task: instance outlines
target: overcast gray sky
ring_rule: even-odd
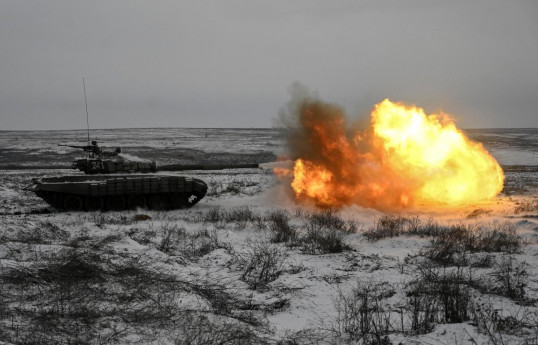
[[[48,1],[0,0],[0,130],[86,128],[82,80],[85,76],[91,124],[92,128],[138,127],[270,127],[279,110],[288,100],[287,87],[297,80],[318,92],[323,99],[344,105],[350,115],[366,117],[374,104],[386,98],[416,104],[431,112],[442,109],[456,117],[461,128],[502,127],[538,127],[538,1],[497,0],[475,1],[420,0],[324,1],[238,1],[109,1]]]

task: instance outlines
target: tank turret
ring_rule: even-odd
[[[76,145],[58,144],[58,146],[62,146],[80,149],[83,149],[84,152],[88,152],[92,158],[94,156],[99,156],[103,153],[102,149],[98,146],[97,141],[93,140],[95,141],[91,141],[91,144],[85,145]],[[121,153],[121,148],[120,151]]]
[[[126,173],[145,173],[156,172],[156,163],[148,160],[131,160],[121,155],[122,149],[119,147],[112,151],[103,150],[97,143],[97,141],[93,140],[90,145],[74,145],[58,144],[62,146],[80,149],[89,153],[87,158],[79,159],[72,162],[71,168],[79,170],[87,174],[103,174]]]

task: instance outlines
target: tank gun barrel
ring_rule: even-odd
[[[259,164],[255,163],[248,163],[246,164],[205,164],[185,165],[175,164],[159,166],[157,167],[157,171],[177,171],[198,170],[213,170],[236,169],[251,169],[260,168]]]
[[[102,152],[101,148],[97,145],[97,142],[93,141],[91,145],[74,145],[62,144],[58,144],[58,146],[69,147],[78,149],[82,149],[84,152],[88,152],[92,154],[100,155]]]
[[[68,147],[75,148],[81,148],[83,149],[89,146],[90,145],[74,145],[62,144],[58,144],[58,146]]]

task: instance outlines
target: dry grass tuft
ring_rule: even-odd
[[[273,234],[271,238],[271,242],[279,243],[283,242],[291,246],[298,245],[299,235],[296,227],[290,224],[290,216],[287,212],[280,210],[275,210],[277,211],[270,212],[267,218],[269,224],[269,228]]]
[[[250,241],[248,244],[248,250],[246,253],[237,255],[236,260],[241,268],[242,272],[241,279],[247,283],[251,289],[263,289],[271,282],[277,279],[286,269],[286,254],[281,248],[271,243]]]
[[[407,303],[406,308],[410,322],[410,330],[416,334],[423,334],[431,332],[437,323],[461,323],[470,319],[472,304],[471,286],[477,285],[471,278],[472,274],[467,270],[459,268],[454,270],[436,269],[421,267],[418,275],[409,285],[407,293]]]
[[[528,213],[538,212],[538,198],[534,198],[533,200],[528,201],[524,201],[516,203],[516,207],[515,207],[513,212],[517,215],[517,214]]]

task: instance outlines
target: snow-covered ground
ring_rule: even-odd
[[[326,212],[296,203],[269,168],[214,171],[196,171],[180,173],[201,178],[209,185],[208,195],[192,209],[176,211],[82,212],[57,212],[24,188],[35,176],[71,174],[70,170],[4,170],[0,177],[0,341],[16,344],[118,343],[123,344],[529,344],[538,344],[538,171],[532,167],[538,141],[536,130],[485,131],[473,130],[470,137],[481,138],[493,155],[515,149],[504,164],[520,166],[507,171],[506,189],[494,202],[470,205],[448,210],[411,210],[394,216],[356,206]],[[149,129],[145,130],[96,131],[104,146],[125,146],[124,153],[138,155],[136,149],[144,146],[142,158],[157,157],[159,163],[182,161],[173,155],[209,158],[268,162],[283,152],[283,134],[276,130]],[[84,133],[55,132],[0,132],[0,161],[5,164],[20,152],[19,163],[43,164],[71,158],[55,143],[74,141]]]

